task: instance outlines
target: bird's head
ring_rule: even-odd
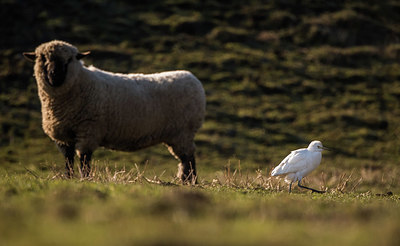
[[[331,150],[323,146],[321,142],[317,140],[314,141],[312,141],[309,145],[307,149],[310,151],[318,152],[322,152],[324,150]]]

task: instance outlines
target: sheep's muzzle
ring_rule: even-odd
[[[44,78],[47,83],[51,86],[56,87],[60,86],[64,83],[66,76],[68,62],[66,65],[62,60],[55,58],[54,57],[53,61],[48,63],[43,70],[44,70]]]

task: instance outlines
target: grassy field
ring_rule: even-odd
[[[337,1],[259,1],[175,0],[137,1],[109,0],[32,1],[5,0],[0,2],[0,154],[0,245],[179,245],[196,244],[343,245],[399,245],[400,217],[400,144],[400,3],[394,0],[376,2],[371,0]],[[91,50],[91,55],[84,62],[109,71],[148,73],[179,69],[191,70],[202,82],[207,93],[207,116],[203,126],[196,137],[199,185],[187,187],[179,185],[175,179],[177,163],[162,145],[133,153],[113,152],[99,148],[94,154],[95,171],[89,180],[63,179],[63,159],[55,146],[42,132],[40,106],[31,63],[23,59],[22,51],[32,51],[38,44],[55,39],[66,40],[83,51]],[[269,177],[270,172],[291,150],[307,146],[310,141],[317,139],[335,151],[324,152],[321,166],[304,181],[307,185],[328,191],[323,196],[294,188],[293,194],[287,195],[287,185],[281,180]]]
[[[374,194],[370,192],[353,192],[355,183],[345,184],[345,180],[339,181],[337,187],[322,195],[296,191],[291,194],[280,192],[281,188],[279,183],[262,174],[251,174],[244,176],[227,172],[211,181],[202,180],[199,185],[187,187],[164,181],[160,182],[160,177],[149,174],[139,168],[129,169],[107,168],[99,164],[90,180],[66,180],[61,178],[61,174],[56,172],[39,172],[23,169],[18,172],[1,172],[0,196],[2,200],[0,207],[1,222],[0,227],[1,245],[84,245],[272,245],[398,245],[400,241],[400,195]]]

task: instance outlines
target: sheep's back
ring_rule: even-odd
[[[132,74],[126,75],[118,74],[109,78],[104,84],[106,93],[107,101],[104,107],[107,111],[107,130],[102,145],[109,148],[123,150],[135,150],[162,142],[166,142],[170,139],[183,134],[194,134],[201,125],[205,114],[205,99],[204,90],[199,80],[189,72],[185,71],[175,71],[147,75],[141,74]]]

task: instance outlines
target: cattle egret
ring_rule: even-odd
[[[324,150],[329,150],[328,148],[324,147],[320,141],[312,141],[307,148],[303,148],[292,151],[271,173],[271,176],[286,175],[285,180],[288,183],[290,183],[289,192],[290,194],[293,182],[298,181],[298,187],[308,189],[314,192],[321,193],[325,192],[317,190],[301,185],[301,179],[307,175],[320,165],[321,160],[322,156],[321,152]]]

